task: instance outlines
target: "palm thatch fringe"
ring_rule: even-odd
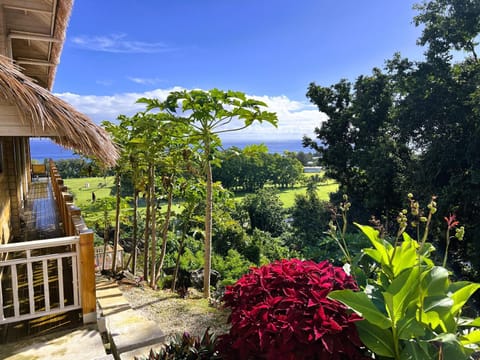
[[[41,133],[47,129],[53,130],[59,136],[51,137],[53,141],[62,146],[76,151],[86,156],[95,158],[107,166],[114,166],[119,155],[118,149],[113,143],[108,133],[85,115],[75,110],[72,106],[37,84],[23,74],[18,67],[12,64],[9,58],[0,56],[0,99],[8,103],[15,104],[22,115],[24,120],[29,123],[33,131],[37,130]]]
[[[53,37],[62,41],[52,43],[51,54],[51,62],[55,64],[59,63],[61,53],[66,35],[66,32],[73,5],[73,0],[62,0],[57,2],[57,6],[55,20]],[[54,80],[56,72],[57,66],[51,66],[48,76],[48,88],[50,91],[53,87]]]

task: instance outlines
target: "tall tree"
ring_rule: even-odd
[[[451,56],[451,50],[461,51],[465,51],[471,55],[476,61],[478,60],[475,48],[478,44],[478,35],[480,32],[480,3],[476,0],[437,0],[433,1],[425,1],[415,6],[419,13],[414,19],[416,26],[424,25],[421,37],[419,38],[418,43],[423,46],[428,45],[427,55],[429,58],[441,56]]]
[[[241,92],[213,89],[209,91],[197,90],[172,92],[163,103],[155,99],[142,99],[138,101],[146,103],[148,110],[159,109],[173,115],[178,116],[177,110],[181,113],[177,120],[190,126],[189,140],[194,150],[198,153],[202,163],[203,171],[206,181],[205,226],[204,297],[210,298],[211,243],[212,235],[212,219],[213,193],[212,164],[215,160],[216,150],[221,145],[220,134],[245,129],[257,121],[261,122],[265,121],[275,125],[277,121],[276,114],[262,110],[267,105],[260,101],[248,98]]]
[[[327,114],[330,119],[314,130],[319,142],[304,137],[304,145],[309,146],[319,152],[321,165],[325,167],[327,177],[337,180],[340,185],[340,193],[347,193],[357,205],[363,204],[363,212],[367,217],[372,214],[377,216],[384,215],[401,207],[401,200],[405,189],[407,177],[406,171],[408,167],[410,156],[410,150],[404,143],[397,141],[398,131],[394,121],[394,100],[397,95],[393,90],[389,75],[375,68],[371,76],[359,76],[354,85],[344,80],[330,87],[319,86],[314,83],[310,84],[307,94],[311,101],[318,106],[319,110]]]

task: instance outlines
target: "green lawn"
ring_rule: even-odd
[[[81,178],[69,179],[64,179],[64,184],[68,187],[68,191],[74,196],[74,201],[76,205],[82,209],[88,207],[92,202],[92,192],[94,192],[97,199],[109,196],[114,185],[114,176],[104,178],[102,177]]]
[[[294,203],[295,195],[300,194],[306,194],[306,186],[300,186],[302,187],[297,187],[284,190],[280,190],[279,197],[283,204],[285,208],[293,207]],[[337,191],[338,186],[334,181],[329,181],[318,185],[317,189],[317,193],[320,199],[328,202],[330,193]]]
[[[92,203],[92,192],[94,192],[97,199],[109,196],[114,185],[114,176],[104,178],[100,177],[69,179],[65,179],[65,184],[74,197],[74,202],[84,213],[85,220],[98,217],[93,214],[88,214],[88,209]],[[283,189],[278,189],[279,197],[285,208],[291,208],[294,204],[295,194],[306,194],[306,186],[297,185],[293,188]],[[327,181],[317,186],[317,191],[318,195],[321,200],[329,200],[329,193],[337,191],[338,185],[332,181]],[[173,210],[176,212],[180,212],[182,208],[181,204],[175,203]],[[244,193],[235,196],[236,201],[241,201],[245,195]],[[162,206],[162,210],[165,210],[165,206]]]
[[[306,186],[302,186],[296,185],[295,187],[286,189],[277,189],[279,197],[283,204],[283,208],[291,208],[294,204],[295,196],[298,194],[306,194]],[[335,182],[331,181],[327,181],[317,186],[317,193],[320,199],[325,201],[329,200],[329,194],[338,190],[338,186]],[[235,201],[241,201],[246,194],[242,193],[235,196]]]

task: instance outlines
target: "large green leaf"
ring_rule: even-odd
[[[374,261],[378,263],[382,263],[382,252],[372,248],[367,248],[362,250],[365,254],[371,257]]]
[[[450,297],[446,296],[433,296],[425,299],[424,302],[423,308],[425,312],[431,311],[432,310],[439,311],[450,310],[452,306],[454,303],[452,299]]]
[[[456,283],[452,284],[449,289],[450,290],[456,289],[453,293],[451,296],[454,302],[451,311],[453,315],[456,315],[461,309],[470,297],[472,295],[480,288],[480,284],[474,283],[465,282],[461,282],[462,286],[457,289],[456,288]]]
[[[479,343],[480,345],[480,329],[479,331],[478,329],[471,332],[466,335],[462,336],[460,340],[461,344],[464,345],[477,344],[477,348]]]
[[[384,295],[388,294],[392,294],[392,305],[393,315],[389,316],[396,322],[405,315],[406,310],[411,301],[417,298],[418,292],[418,285],[420,269],[417,267],[413,267],[401,273],[390,285]]]
[[[425,329],[423,325],[418,322],[415,316],[415,308],[412,315],[407,315],[403,318],[399,320],[397,324],[398,334],[398,338],[405,340],[409,340],[413,338],[419,338],[425,335]]]
[[[412,239],[404,232],[404,240],[401,245],[396,247],[395,250],[394,255],[391,261],[392,265],[393,271],[394,276],[396,276],[406,269],[413,267],[417,264],[418,260],[417,255],[417,243]]]
[[[400,355],[400,360],[418,360],[433,359],[434,357],[433,351],[435,351],[433,347],[426,342],[417,340],[411,340],[406,342],[402,351]]]
[[[388,311],[393,322],[395,323],[404,316],[407,308],[411,301],[417,298],[418,294],[418,286],[420,269],[417,266],[406,270],[393,280],[391,284],[383,294]]]
[[[439,326],[443,332],[447,332],[447,328],[444,322],[438,313],[438,312],[434,311],[431,311],[427,312],[422,312],[421,315],[421,322],[429,326],[432,330],[436,330]]]
[[[349,307],[369,322],[382,329],[387,329],[392,326],[391,320],[382,313],[377,308],[364,292],[355,292],[351,290],[337,290],[329,293],[328,298],[339,301]]]
[[[389,255],[390,251],[393,251],[393,246],[389,243],[384,240],[379,238],[379,232],[370,226],[366,226],[355,223],[355,224],[368,238],[372,244],[379,253],[381,260],[381,264],[389,264]]]
[[[434,267],[422,273],[421,277],[422,279],[422,290],[426,296],[430,296],[445,295],[448,284],[448,272],[445,268],[438,266],[434,266]]]
[[[363,343],[372,351],[377,355],[393,358],[395,357],[394,342],[392,334],[390,330],[386,330],[382,329],[375,325],[367,321],[360,321],[356,323],[356,325],[359,332],[359,336]]]
[[[480,317],[478,317],[474,319],[468,318],[460,318],[459,321],[459,326],[467,326],[476,327],[480,327]]]

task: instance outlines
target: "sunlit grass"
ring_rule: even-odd
[[[92,192],[95,193],[96,199],[111,196],[111,192],[114,185],[114,176],[104,178],[102,177],[97,177],[70,179],[65,179],[65,184],[73,195],[75,204],[81,209],[87,223],[96,221],[101,218],[104,214],[92,213],[90,208],[92,204]],[[294,187],[286,189],[278,189],[278,195],[283,204],[284,208],[289,208],[293,206],[296,194],[306,194],[306,186],[299,184]],[[337,191],[338,185],[330,179],[321,183],[317,187],[317,194],[321,200],[328,200],[330,193]],[[181,202],[175,202],[172,209],[176,213],[181,212],[183,208]],[[235,194],[236,201],[241,201],[247,193]],[[166,211],[166,204],[161,205],[161,211]],[[308,177],[315,175],[323,175],[321,174],[304,174]],[[144,206],[141,206],[140,212],[144,212]],[[112,212],[111,217],[115,214]],[[90,226],[93,224],[87,224]]]

